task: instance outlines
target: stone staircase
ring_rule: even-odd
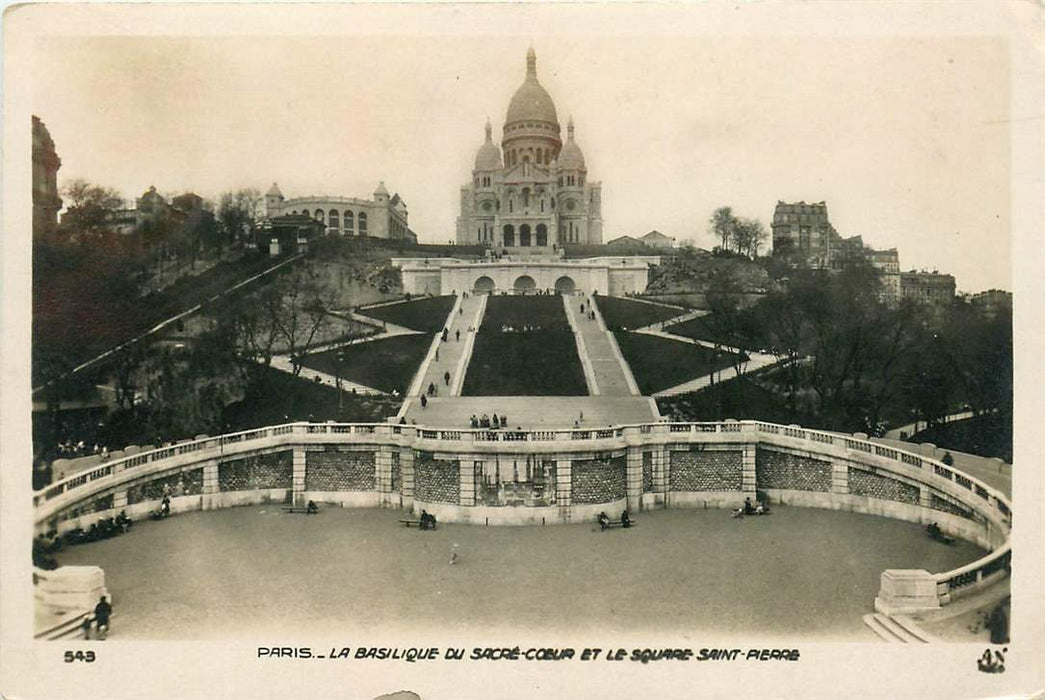
[[[892,643],[928,643],[940,641],[935,637],[925,632],[909,617],[902,615],[891,616],[880,613],[871,613],[863,616],[863,622],[878,636],[885,641]]]

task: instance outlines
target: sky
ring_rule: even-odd
[[[776,201],[826,202],[831,222],[843,236],[859,235],[873,248],[899,248],[901,268],[937,270],[955,275],[960,292],[1011,287],[1009,52],[1005,40],[991,37],[707,36],[583,33],[524,20],[517,31],[398,34],[384,26],[374,33],[350,22],[292,36],[57,36],[36,40],[31,110],[45,121],[62,160],[59,184],[79,177],[117,189],[130,200],[152,185],[169,194],[190,190],[212,199],[225,190],[252,187],[264,191],[275,181],[287,197],[315,194],[368,197],[381,180],[408,203],[410,226],[424,243],[453,239],[461,185],[467,183],[488,116],[498,143],[508,102],[525,77],[525,53],[531,43],[537,54],[539,79],[552,96],[563,128],[572,114],[591,180],[603,183],[604,240],[656,230],[708,249],[715,244],[706,224],[715,207],[724,206],[769,225]]]

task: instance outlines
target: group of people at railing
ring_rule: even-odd
[[[480,417],[473,413],[470,418],[470,427],[473,429],[491,429],[495,430],[508,427],[507,417],[504,413],[499,415],[495,412],[491,416],[485,413]]]

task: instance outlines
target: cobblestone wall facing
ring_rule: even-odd
[[[114,496],[110,494],[89,502],[76,508],[72,508],[62,512],[59,519],[63,521],[72,519],[93,513],[108,510],[113,508]]]
[[[417,499],[424,502],[437,503],[460,504],[460,473],[459,460],[438,460],[429,455],[420,452],[415,460],[415,481],[414,494]]]
[[[577,504],[605,503],[626,498],[626,460],[624,456],[606,459],[573,460],[571,469],[572,503]]]
[[[306,452],[306,470],[305,489],[311,491],[374,491],[376,482],[375,459],[375,452],[339,451],[310,452]]]
[[[400,453],[395,449],[391,454],[391,491],[394,493],[402,493],[402,473]]]
[[[219,487],[221,492],[247,490],[292,488],[293,478],[292,451],[288,450],[280,452],[226,462],[219,464]]]
[[[850,466],[848,474],[849,494],[918,505],[920,497],[920,487],[891,478]]]
[[[953,503],[933,493],[931,496],[931,506],[933,509],[945,512],[972,520],[975,519],[972,512]]]
[[[759,489],[779,489],[830,492],[832,483],[832,468],[830,462],[822,460],[759,448],[756,453],[756,480]]]
[[[171,497],[201,494],[203,489],[203,468],[196,468],[130,487],[127,492],[127,504],[134,504],[146,501],[163,499],[165,492]]]
[[[742,491],[742,452],[738,451],[700,450],[698,451],[671,451],[670,456],[670,467],[669,478],[670,490],[682,492],[693,491]]]

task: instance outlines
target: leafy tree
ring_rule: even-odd
[[[60,235],[70,239],[77,240],[99,237],[113,232],[112,226],[115,213],[123,207],[123,201],[119,193],[114,189],[90,183],[82,179],[75,179],[63,185],[62,194],[67,207],[58,230]]]

